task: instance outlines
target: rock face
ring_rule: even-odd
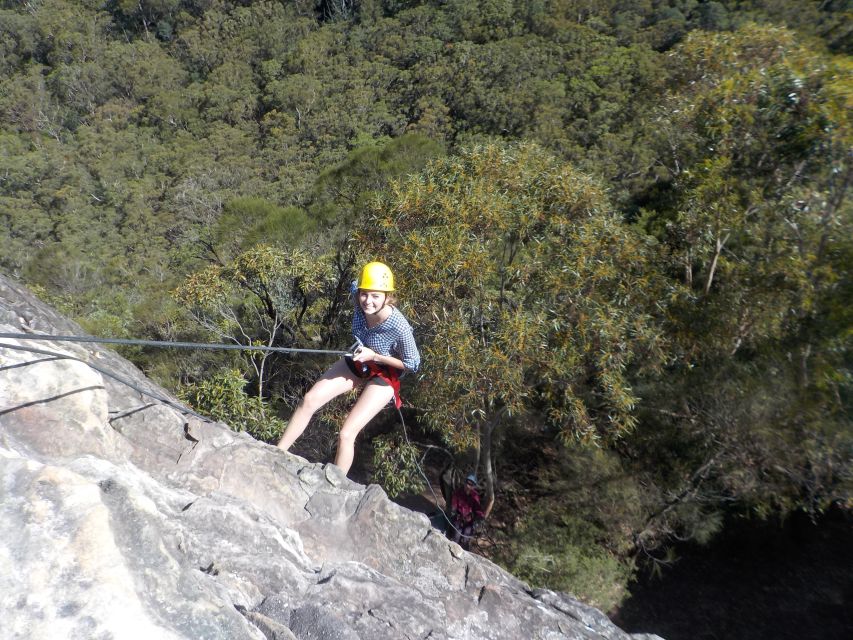
[[[426,517],[392,503],[380,488],[352,483],[333,465],[312,464],[182,410],[178,401],[117,355],[95,344],[0,339],[0,611],[0,638],[234,639],[367,640],[395,639],[628,639],[603,614],[560,593],[531,589],[490,562],[466,552],[431,528]],[[80,336],[82,331],[13,282],[0,276],[0,332]]]

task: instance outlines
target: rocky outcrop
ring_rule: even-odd
[[[313,464],[187,412],[180,403],[113,352],[94,344],[39,342],[0,338],[0,608],[0,638],[315,639],[485,639],[630,638],[601,613],[560,593],[531,589],[490,562],[466,552],[432,529],[426,517],[392,503],[380,488],[352,483],[334,466]],[[81,334],[81,330],[11,281],[0,277],[0,333]]]

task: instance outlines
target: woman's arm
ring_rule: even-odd
[[[403,364],[404,370],[411,372],[415,372],[419,369],[421,361],[420,353],[416,344],[411,326],[408,323],[401,315],[402,321],[402,325],[399,338],[397,342],[396,349],[400,357],[399,361]]]
[[[389,366],[402,370],[407,370],[404,362],[400,359],[390,355],[382,355],[369,348],[363,346],[353,354],[353,360],[359,362],[373,362],[380,365]]]

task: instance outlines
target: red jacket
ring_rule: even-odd
[[[451,501],[451,510],[457,512],[463,523],[467,524],[472,522],[476,519],[484,519],[484,513],[481,506],[479,493],[474,489],[471,490],[470,494],[466,493],[464,487],[461,487],[454,492]]]

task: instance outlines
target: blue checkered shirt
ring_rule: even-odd
[[[392,313],[385,321],[372,328],[368,327],[366,318],[364,313],[356,302],[352,325],[352,332],[357,341],[381,355],[396,357],[403,362],[408,372],[416,372],[420,365],[420,355],[414,339],[412,328],[406,319],[396,307],[392,307]]]

